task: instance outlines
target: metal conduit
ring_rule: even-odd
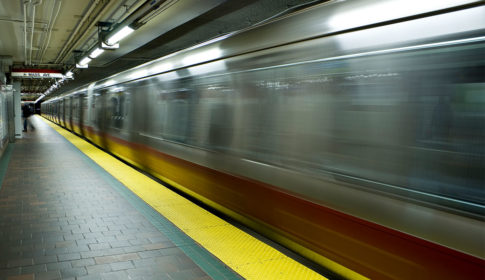
[[[32,65],[32,59],[33,45],[33,41],[35,29],[35,12],[36,6],[42,4],[42,0],[33,0],[31,1],[32,9],[32,23],[31,38],[30,42],[29,59],[29,65]]]
[[[141,1],[136,1],[127,9],[125,11],[121,16],[115,19],[114,16],[119,10],[120,8],[126,6],[127,1],[129,0],[125,0],[120,4],[118,5],[117,9],[116,9],[107,15],[104,19],[105,21],[109,19],[116,22],[120,22],[122,21],[137,9],[145,3]],[[82,42],[83,42],[80,47],[81,49],[85,49],[91,47],[91,44],[87,41],[93,40],[93,37],[97,42],[98,38],[98,34],[97,30],[93,30],[90,34],[86,33],[78,40]],[[97,23],[100,20],[101,14],[98,14],[97,18],[93,21],[93,24]],[[109,11],[110,11],[108,7],[105,8]],[[88,37],[87,39],[85,38]]]
[[[28,0],[24,0],[23,4],[24,20],[24,64],[26,64],[28,58],[27,57],[27,4],[31,2]]]
[[[55,0],[53,7],[52,14],[51,12],[51,17],[49,21],[48,30],[47,41],[44,41],[40,56],[40,63],[42,63],[45,53],[49,45],[53,27],[58,16],[62,3],[60,0]],[[57,3],[57,11],[54,16],[54,11],[56,6]]]
[[[30,44],[29,55],[29,61],[28,65],[32,65],[32,57],[33,39],[34,35],[35,19],[35,5],[32,5],[32,17],[31,34]]]
[[[72,33],[68,40],[64,45],[64,46],[59,53],[58,57],[56,58],[54,62],[57,63],[62,60],[62,59],[66,54],[69,48],[67,47],[71,45],[71,43],[77,35],[80,29],[84,24],[84,23],[89,17],[93,10],[99,6],[97,5],[100,5],[101,0],[94,0],[93,2],[95,3],[91,4],[88,10],[83,16],[79,23],[77,24],[75,29]]]
[[[69,48],[64,54],[59,61],[60,63],[64,58],[65,60],[66,56],[82,42],[86,40],[85,38],[90,36],[90,33],[88,33],[88,30],[94,26],[100,20],[103,15],[105,15],[105,11],[109,11],[114,5],[118,4],[117,1],[109,1],[111,2],[105,4],[99,11],[94,18],[90,20],[86,27],[84,29],[85,31],[81,34],[78,35],[76,40]],[[120,6],[122,5],[118,5],[117,10]],[[94,31],[97,32],[97,30]]]

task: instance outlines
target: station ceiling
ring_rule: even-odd
[[[153,0],[146,1],[133,0],[5,0],[0,2],[0,61],[9,63],[7,72],[29,69],[53,70],[63,73],[75,68],[73,80],[67,79],[55,90],[50,93],[45,99],[51,98],[62,92],[111,75],[118,72],[233,31],[242,29],[274,16],[321,1],[305,0]],[[100,44],[102,35],[113,33],[119,27],[130,23],[137,26],[137,30],[121,41],[119,49],[106,51],[90,63],[87,69],[75,69],[76,62]],[[49,89],[59,78],[10,77],[11,81],[21,81],[22,100],[35,100]]]

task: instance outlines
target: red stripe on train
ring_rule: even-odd
[[[232,210],[258,220],[264,224],[276,228],[287,237],[308,248],[338,263],[367,277],[378,279],[485,279],[485,260],[379,225],[348,215],[309,201],[271,185],[244,177],[235,176],[215,170],[166,154],[145,145],[129,142],[111,135],[104,135],[115,142],[160,160],[159,167],[151,167],[162,175],[207,198]],[[91,132],[96,132],[92,127],[86,127]]]

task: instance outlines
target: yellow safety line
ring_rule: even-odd
[[[120,161],[79,137],[50,122],[44,121],[114,177],[184,232],[244,278],[251,279],[327,279],[309,268],[297,262],[270,246],[235,227],[170,190]]]

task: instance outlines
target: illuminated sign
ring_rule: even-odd
[[[29,78],[41,78],[39,79],[46,78],[62,78],[65,76],[60,72],[55,70],[45,69],[20,69],[16,70],[13,70],[11,74],[12,74],[12,77]]]

